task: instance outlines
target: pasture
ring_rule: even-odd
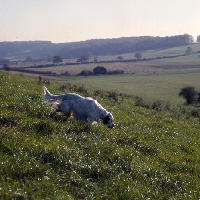
[[[199,80],[200,74],[200,70],[196,70],[194,71],[183,71],[155,73],[141,74],[116,75],[110,76],[100,76],[78,77],[66,77],[66,81],[70,83],[79,85],[83,85],[87,88],[103,90],[108,91],[113,90],[119,93],[122,93],[130,95],[137,96],[141,97],[147,100],[159,100],[166,101],[177,104],[183,104],[184,100],[178,97],[178,92],[179,94],[181,88],[187,86],[194,86],[199,92],[200,90]]]
[[[188,46],[192,48],[194,53],[199,52],[200,50],[200,44],[191,44],[189,45],[185,45],[177,47],[162,49],[151,50],[141,51],[142,55],[142,58],[147,58],[145,59],[151,58],[155,58],[159,57],[170,56],[183,55],[185,52]],[[108,60],[106,61],[116,60],[118,55],[108,55],[104,56],[99,56],[98,59],[99,61]],[[134,56],[135,53],[128,53],[126,54],[120,54],[125,60],[132,59],[136,58]],[[71,61],[73,61],[72,59]]]

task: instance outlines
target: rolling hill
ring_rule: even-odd
[[[51,92],[55,94],[70,92],[76,92],[83,95],[89,95],[96,99],[114,115],[116,127],[111,130],[101,124],[96,126],[91,126],[71,119],[67,121],[64,117],[57,114],[52,116],[52,108],[43,103],[41,99],[41,89],[43,85],[36,80],[21,76],[8,74],[0,71],[0,97],[1,101],[0,124],[0,199],[198,199],[200,195],[199,187],[200,177],[200,151],[199,146],[200,138],[199,131],[200,127],[198,115],[193,115],[199,111],[186,107],[171,107],[171,105],[162,105],[154,103],[153,105],[144,105],[136,99],[126,96],[117,96],[117,100],[113,98],[114,94],[103,91],[96,91],[88,88],[84,90],[80,87],[65,87],[61,84],[52,82],[48,87]]]
[[[185,35],[181,35],[166,37],[153,37],[149,36],[131,37],[127,37],[108,39],[94,39],[85,41],[68,43],[60,43],[56,44],[49,41],[33,41],[11,42],[0,42],[0,53],[1,57],[11,57],[17,59],[26,59],[27,56],[30,56],[35,59],[48,59],[49,56],[60,56],[63,58],[68,58],[79,57],[83,55],[93,56],[108,55],[114,55],[118,54],[131,53],[139,51],[151,50],[174,47],[183,45],[187,45],[192,43],[192,36],[188,34],[183,34]]]

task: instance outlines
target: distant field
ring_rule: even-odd
[[[122,70],[126,73],[130,74],[135,73],[148,73],[166,71],[172,71],[194,69],[200,69],[200,53],[198,54],[193,54],[186,56],[182,56],[174,58],[158,59],[146,61],[130,62],[122,62],[100,63],[79,64],[71,65],[62,65],[50,67],[45,67],[45,65],[49,64],[48,62],[26,63],[20,63],[17,65],[10,65],[10,67],[15,68],[24,68],[27,66],[34,66],[28,69],[28,70],[32,70],[39,74],[41,72],[47,72],[49,71],[55,73],[59,75],[63,73],[68,72],[72,75],[75,75],[79,74],[82,70],[90,70],[92,71],[97,65],[103,66],[109,71],[118,70]],[[44,65],[44,67],[40,68],[33,67],[36,66],[40,65]]]
[[[190,68],[196,68],[200,67],[200,53],[196,53],[200,51],[200,44],[192,44],[190,45],[177,47],[165,49],[150,50],[141,52],[142,54],[142,58],[148,59],[149,58],[156,58],[160,57],[169,56],[184,55],[187,47],[190,46],[193,50],[194,54],[172,58],[159,59],[142,61],[134,62],[122,62],[102,63],[76,64],[77,58],[71,59],[63,59],[63,65],[51,67],[47,67],[39,68],[32,67],[31,70],[34,70],[38,72],[43,71],[50,71],[58,74],[65,73],[67,70],[71,75],[75,75],[81,72],[81,70],[91,70],[98,65],[102,65],[107,68],[108,71],[121,69],[125,71],[125,73],[132,73],[151,72],[167,70],[181,69]],[[40,61],[35,62],[27,62],[29,63],[18,62],[18,64],[11,64],[10,67],[17,68],[23,68],[29,66],[33,66],[44,65],[52,64],[52,62]],[[104,56],[98,56],[97,58],[99,62],[104,61],[110,61],[117,60],[118,55],[108,55]],[[136,53],[129,53],[120,55],[126,60],[135,59],[134,54]],[[91,56],[90,60],[88,60],[92,62],[94,60],[94,56]],[[65,65],[65,63],[75,63],[75,65]]]
[[[187,85],[195,86],[200,91],[199,79],[200,75],[200,52],[200,44],[188,45],[192,47],[194,54],[172,58],[159,59],[133,62],[121,62],[99,63],[64,65],[49,67],[35,68],[37,67],[26,68],[37,72],[32,76],[37,77],[40,73],[49,71],[58,74],[54,77],[44,77],[44,79],[63,81],[67,81],[76,84],[84,84],[87,88],[109,90],[115,90],[121,93],[140,96],[149,99],[157,99],[175,102],[176,103],[183,103],[182,99],[177,97],[181,88]],[[142,52],[143,58],[153,58],[166,56],[183,55],[187,47],[188,46],[181,46],[167,49],[151,50]],[[119,70],[123,70],[126,75],[118,76],[88,76],[86,77],[74,76],[78,74],[83,70],[93,70],[97,65],[104,66],[108,71]],[[24,63],[20,63],[11,65],[12,68],[23,68],[29,66],[34,66],[52,64],[48,62],[40,61],[42,62]],[[105,56],[99,56],[97,61],[102,61],[117,60],[117,55],[109,55]],[[134,59],[134,53],[130,54],[126,54],[122,55],[124,59]],[[72,59],[68,60],[64,59],[62,63],[72,62],[76,62],[76,59]],[[63,74],[67,72],[73,76],[62,76]],[[91,61],[95,58],[91,57]]]
[[[54,77],[42,76],[42,79],[52,81],[61,82],[62,84],[69,83],[76,85],[84,85],[85,88],[95,90],[113,91],[112,90],[119,92],[117,93],[122,93],[130,95],[139,96],[144,98],[148,100],[158,100],[169,101],[176,104],[183,104],[184,100],[178,97],[178,92],[179,94],[181,88],[187,86],[194,86],[198,92],[200,89],[199,81],[200,73],[200,69],[184,69],[186,70],[168,71],[164,71],[153,73],[142,73],[134,74],[116,75],[94,76],[68,76]],[[30,77],[38,78],[38,75],[23,74]]]
[[[142,74],[115,76],[110,76],[76,77],[70,77],[66,78],[67,82],[83,85],[87,88],[95,89],[99,89],[109,91],[114,90],[118,92],[142,97],[146,99],[153,100],[160,100],[169,101],[172,103],[182,103],[185,101],[177,96],[179,92],[182,87],[190,85],[195,87],[199,92],[200,90],[199,80],[200,74],[200,70],[191,72],[187,71],[187,72],[166,73],[146,74]]]
[[[189,46],[192,48],[194,53],[200,51],[200,44],[191,44],[191,45],[187,45],[176,47],[164,49],[160,49],[144,51],[141,51],[142,55],[142,58],[153,58],[166,56],[170,56],[181,55],[185,54],[186,48]],[[98,56],[98,61],[109,60],[116,60],[118,56],[119,55],[107,55],[105,56]],[[119,54],[125,59],[135,59],[134,54],[136,53],[130,53],[126,54]],[[93,58],[93,56],[91,59],[92,62]],[[72,59],[71,61],[73,61]]]

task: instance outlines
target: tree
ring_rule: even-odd
[[[25,61],[28,62],[32,62],[33,60],[32,56],[27,56]]]
[[[82,55],[84,56],[80,56],[82,57],[78,59],[77,62],[83,63],[88,61],[89,60],[89,56],[85,55]]]
[[[142,53],[138,52],[136,52],[134,56],[137,60],[140,60],[142,57]]]
[[[182,88],[179,93],[179,97],[182,97],[186,100],[187,104],[193,104],[197,103],[198,93],[193,86],[187,86],[183,88]]]
[[[184,36],[186,40],[187,44],[195,43],[194,42],[194,37],[193,36],[188,34],[184,34]]]
[[[53,56],[49,55],[48,55],[47,59],[48,61],[52,61],[53,60]]]
[[[192,47],[187,47],[187,48],[185,52],[186,55],[189,55],[193,53],[193,51]]]
[[[9,61],[11,60],[7,59],[0,57],[0,65],[9,64],[11,62]]]
[[[117,59],[119,60],[123,60],[124,59],[123,56],[118,56]]]
[[[52,63],[57,63],[62,62],[62,58],[59,56],[54,56],[52,61],[54,62]]]
[[[198,35],[197,38],[197,42],[200,43],[200,35]]]
[[[10,71],[11,69],[9,65],[8,64],[4,64],[3,67],[4,70],[6,71]]]
[[[98,62],[98,58],[96,57],[94,57],[94,63],[97,63]]]
[[[100,74],[106,74],[107,73],[107,69],[105,67],[101,66],[98,66],[93,69],[93,74],[97,75]]]
[[[82,76],[86,76],[93,75],[93,72],[89,70],[82,70],[80,74]]]

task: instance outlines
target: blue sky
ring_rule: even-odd
[[[143,36],[147,35],[152,36],[167,36],[178,35],[187,33],[191,35],[196,39],[197,35],[200,35],[200,0],[0,0],[0,41],[17,41],[40,40],[51,41],[56,43],[65,42],[82,41],[90,39],[113,38],[135,36]]]

